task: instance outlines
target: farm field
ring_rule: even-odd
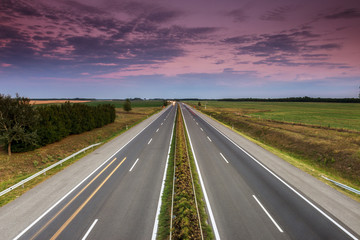
[[[131,105],[133,108],[144,107],[162,107],[163,105],[163,101],[161,100],[133,100],[135,101],[131,101]],[[101,104],[112,104],[116,107],[114,108],[122,108],[125,101],[119,100],[112,100],[104,101],[98,100],[100,101],[90,101],[85,103],[86,105],[95,106]]]
[[[160,107],[133,107],[132,111],[128,113],[124,112],[122,108],[117,108],[115,122],[94,130],[75,135],[71,135],[59,141],[29,152],[19,153],[13,153],[10,159],[9,159],[6,151],[0,147],[0,191],[5,189],[48,166],[92,144],[107,141],[118,135],[126,129],[146,118],[161,109]],[[18,188],[3,196],[0,200],[0,207],[20,195],[33,186],[50,176],[54,172],[50,172],[45,176],[40,176],[31,182],[26,184],[24,189],[22,188]],[[64,163],[64,167],[76,161],[72,159]]]
[[[49,104],[60,104],[70,101],[68,102],[75,103],[83,103],[88,102],[90,101],[80,100],[32,100],[31,99],[30,104],[38,105]]]
[[[341,182],[359,189],[360,187],[360,136],[359,132],[360,128],[360,104],[316,103],[291,103],[247,102],[226,102],[208,101],[206,110],[202,101],[202,106],[198,108],[198,102],[187,102],[206,114],[231,127],[277,154],[294,165],[319,178],[324,175]]]
[[[264,119],[286,122],[289,122],[321,126],[335,128],[341,128],[360,131],[360,104],[356,103],[322,103],[300,102],[245,102],[211,101],[207,101],[207,109],[212,111],[212,108],[220,108],[225,110],[234,111],[236,114]],[[189,101],[188,103],[193,106],[198,104],[198,101]],[[202,106],[204,107],[206,102],[205,101],[201,101]]]

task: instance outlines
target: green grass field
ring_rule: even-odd
[[[239,109],[243,114],[254,117],[273,120],[306,124],[317,125],[328,127],[356,130],[360,131],[360,104],[356,103],[325,103],[293,102],[238,102],[216,101],[207,101],[207,107]],[[197,106],[198,102],[197,101],[187,102]],[[202,107],[205,107],[205,102],[201,100]]]
[[[163,101],[161,100],[145,100],[139,101],[141,100],[134,100],[136,101],[131,101],[131,105],[133,108],[140,107],[160,107],[163,105]],[[83,103],[92,106],[96,106],[100,104],[111,104],[115,105],[116,108],[122,108],[125,101],[118,100],[111,101],[113,100],[108,100],[110,101],[94,101]]]

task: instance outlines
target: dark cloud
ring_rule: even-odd
[[[107,12],[97,7],[92,6],[88,5],[75,1],[70,0],[62,1],[62,3],[66,4],[69,7],[71,7],[71,9],[75,9],[77,11],[82,13],[97,14],[104,14]]]
[[[325,16],[325,19],[347,19],[360,18],[360,12],[359,10],[354,8],[349,8],[351,9],[346,9],[336,13]]]
[[[235,22],[241,22],[245,21],[248,17],[247,17],[242,9],[236,9],[234,10],[233,10],[227,13],[226,15],[232,17]]]
[[[182,15],[182,13],[177,11],[164,10],[160,9],[156,9],[154,12],[154,10],[146,16],[147,20],[157,23],[162,23],[167,22],[176,18]]]
[[[339,44],[332,43],[318,44],[316,45],[311,43],[322,37],[321,35],[313,33],[307,30],[297,30],[293,29],[288,32],[285,31],[281,33],[277,34],[250,35],[240,36],[225,39],[221,42],[229,44],[234,45],[239,54],[243,54],[255,56],[260,57],[269,57],[280,53],[294,55],[292,56],[298,55],[301,53],[305,54],[320,50],[332,50],[342,48]]]
[[[345,64],[337,63],[332,63],[324,61],[318,61],[322,59],[312,59],[312,61],[307,60],[305,61],[298,60],[296,61],[291,59],[287,56],[281,55],[276,55],[265,58],[259,61],[253,62],[253,64],[261,65],[276,66],[297,67],[301,66],[316,67],[320,67],[318,66],[325,67],[331,69],[335,68],[346,69],[351,68],[351,67]]]
[[[39,17],[43,15],[34,7],[27,3],[20,0],[1,0],[0,4],[2,11],[3,12],[8,14],[9,15],[13,15],[11,16],[18,15],[28,17]]]
[[[223,42],[225,43],[236,44],[240,44],[249,43],[253,42],[257,40],[260,40],[260,38],[255,37],[257,36],[252,36],[246,35],[248,36],[241,36],[229,38],[224,39]]]
[[[304,47],[304,50],[307,51],[326,50],[331,50],[340,49],[341,47],[341,45],[340,44],[330,43],[329,44],[313,45],[309,45]]]
[[[301,43],[297,41],[291,35],[283,34],[277,34],[273,35],[263,35],[261,40],[255,42],[250,45],[238,47],[239,53],[242,54],[246,54],[258,56],[265,56],[279,52],[295,53],[299,52]]]
[[[4,39],[15,40],[22,39],[24,38],[23,34],[20,33],[19,30],[13,27],[8,26],[0,25],[0,39]]]
[[[274,9],[270,11],[268,11],[260,17],[261,20],[270,21],[284,21],[287,13],[293,9],[291,6],[283,6]]]
[[[89,16],[85,16],[82,20],[82,23],[87,26],[89,27],[99,29],[97,30],[107,31],[109,30],[118,28],[121,23],[121,22],[113,18],[104,18],[97,16],[93,17]]]

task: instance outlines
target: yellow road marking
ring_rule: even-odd
[[[117,166],[107,177],[97,188],[86,200],[72,215],[60,228],[52,237],[50,240],[55,240],[70,223],[85,206],[99,190],[107,181],[120,166],[125,161],[126,157],[117,165]]]
[[[46,223],[31,239],[32,240],[36,238],[53,220],[66,208],[84,191],[89,185],[93,182],[109,167],[117,158],[114,158],[101,172],[96,175],[96,177],[91,180],[82,190],[67,203],[61,210]]]

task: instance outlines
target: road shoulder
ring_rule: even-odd
[[[360,235],[360,204],[342,193],[320,181],[314,177],[295,167],[289,163],[240,135],[224,125],[202,113],[195,110],[198,115],[199,115],[209,123],[216,128],[266,166],[284,180],[306,196],[312,201],[316,203],[322,208],[328,212],[357,234]]]

